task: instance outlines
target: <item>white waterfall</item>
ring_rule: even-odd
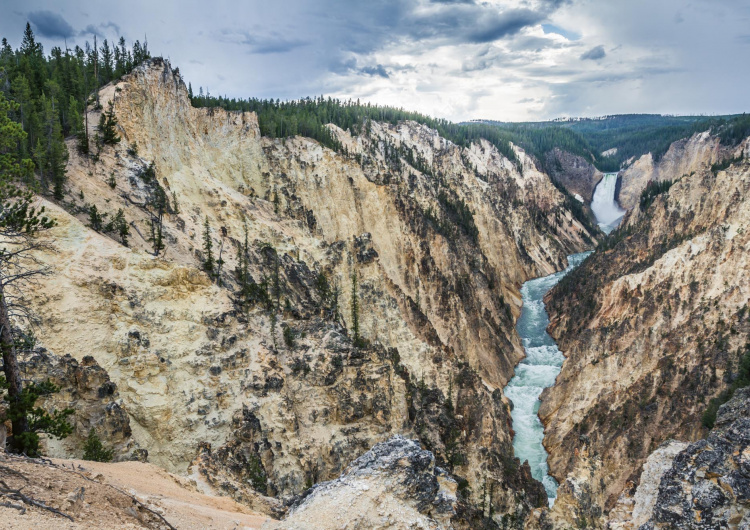
[[[591,205],[591,208],[597,219],[599,226],[604,232],[608,234],[614,230],[619,224],[626,211],[620,207],[615,198],[617,179],[617,173],[606,173],[602,179],[596,187]]]

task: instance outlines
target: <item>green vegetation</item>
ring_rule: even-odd
[[[115,145],[121,141],[116,129],[118,123],[114,113],[114,101],[110,99],[108,106],[108,111],[101,113],[98,128],[100,142],[104,145]]]
[[[98,232],[100,232],[103,230],[103,226],[104,218],[108,215],[105,213],[100,213],[96,205],[92,205],[88,207],[89,219],[89,227]]]
[[[618,171],[624,162],[633,157],[639,157],[650,152],[658,162],[672,143],[695,133],[713,129],[725,145],[735,145],[750,135],[750,117],[746,115],[710,117],[702,116],[671,116],[644,114],[631,114],[582,119],[519,123],[485,122],[515,133],[517,139],[512,140],[542,161],[544,155],[556,147],[591,160],[598,169],[605,172]],[[602,153],[617,147],[616,154],[604,157]]]
[[[114,451],[110,449],[106,449],[103,445],[94,428],[91,428],[84,446],[84,451],[83,458],[84,460],[100,462],[110,462],[114,456]]]
[[[296,346],[296,342],[297,334],[292,327],[287,325],[283,329],[283,338],[287,348],[292,349]]]
[[[212,279],[214,275],[215,263],[213,255],[213,242],[211,236],[211,229],[207,215],[204,222],[203,247],[203,260],[204,260],[202,268]]]
[[[150,56],[146,45],[136,41],[130,51],[123,37],[113,46],[105,39],[101,46],[97,46],[95,37],[93,48],[88,42],[71,50],[53,46],[49,56],[45,55],[42,44],[38,42],[29,24],[27,23],[20,48],[14,51],[5,37],[0,46],[0,93],[12,102],[9,114],[12,120],[20,125],[25,134],[12,145],[6,147],[22,159],[33,161],[24,181],[36,191],[49,192],[58,200],[63,198],[66,175],[64,170],[69,155],[63,138],[71,136],[76,137],[79,151],[86,156],[89,152],[89,140],[87,132],[88,114],[87,108],[92,94],[102,86],[121,77]],[[119,141],[116,131],[116,120],[111,107],[102,115],[100,127],[101,143],[105,145]]]
[[[255,453],[250,453],[248,457],[247,470],[249,480],[255,490],[265,495],[267,494],[267,475],[260,459]]]
[[[658,195],[665,193],[670,189],[673,184],[673,180],[665,180],[659,182],[649,181],[645,189],[641,191],[640,202],[640,210],[645,212]]]
[[[750,115],[744,114],[731,120],[719,129],[719,136],[721,143],[725,145],[734,146],[738,144],[750,135]]]
[[[726,170],[728,168],[732,165],[740,162],[743,158],[742,153],[738,157],[725,159],[720,162],[715,163],[711,165],[711,170],[715,175],[720,171]]]
[[[352,333],[352,337],[355,347],[360,347],[365,345],[364,342],[360,336],[359,319],[359,310],[358,287],[358,277],[356,271],[354,271],[351,276],[352,285],[351,300]]]
[[[737,390],[743,388],[750,386],[750,343],[745,348],[745,352],[740,359],[737,373],[730,386],[716,397],[710,400],[709,404],[702,417],[702,424],[709,429],[713,428],[715,423],[718,410],[720,406],[729,401]]]
[[[495,145],[502,154],[518,165],[518,160],[509,143],[515,136],[508,131],[483,123],[457,124],[441,119],[432,118],[418,113],[396,108],[320,97],[288,101],[251,99],[246,100],[222,97],[213,97],[201,88],[198,95],[191,98],[194,107],[219,107],[232,111],[251,111],[257,113],[262,135],[275,138],[284,138],[297,135],[309,137],[334,150],[341,152],[343,148],[325,125],[333,124],[356,135],[369,135],[372,120],[397,125],[400,121],[411,120],[437,130],[440,135],[460,146],[466,146],[482,138]]]
[[[130,233],[129,226],[125,219],[123,210],[120,208],[110,222],[106,225],[105,230],[107,232],[115,232],[120,238],[122,244],[127,247],[128,245],[128,237]]]
[[[7,418],[0,418],[0,421],[11,420],[14,424],[20,420],[24,421],[27,425],[27,429],[20,432],[13,431],[11,446],[12,451],[34,457],[39,455],[39,433],[44,433],[59,439],[65,438],[74,431],[66,419],[73,414],[74,410],[68,408],[50,413],[35,405],[38,399],[59,391],[59,388],[49,381],[41,383],[30,383],[23,388],[17,399],[4,398],[9,402],[7,414]],[[10,387],[4,376],[0,376],[0,389],[6,390]]]

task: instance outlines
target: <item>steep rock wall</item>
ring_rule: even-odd
[[[747,307],[750,296],[750,253],[750,164],[747,159],[748,141],[722,154],[729,159],[744,153],[746,158],[723,171],[701,170],[693,174],[672,176],[676,182],[643,212],[636,206],[619,229],[579,268],[555,288],[547,298],[551,319],[550,331],[567,357],[556,385],[543,393],[540,415],[548,431],[545,440],[552,474],[563,483],[552,514],[560,521],[601,525],[629,481],[637,483],[642,465],[648,455],[669,437],[691,442],[706,434],[701,419],[709,401],[730,384],[750,335]],[[715,140],[705,140],[706,149],[712,153]]]
[[[691,137],[674,142],[660,160],[656,161],[651,153],[642,156],[621,172],[618,188],[617,200],[622,207],[628,210],[633,208],[638,204],[641,192],[649,182],[658,182],[666,180],[674,180],[707,169],[720,158],[721,151],[718,139],[707,132],[695,134]]]
[[[249,464],[254,492],[225,491],[269,511],[274,505],[257,494],[281,497],[301,493],[309,484],[334,478],[357,456],[396,432],[417,435],[455,475],[466,478],[462,496],[478,503],[484,482],[496,483],[490,496],[498,514],[527,510],[544,502],[542,489],[512,456],[509,412],[501,391],[523,351],[513,326],[520,307],[519,287],[524,280],[563,268],[566,254],[584,249],[591,237],[563,206],[563,197],[520,149],[520,170],[485,142],[461,149],[416,123],[377,124],[366,137],[335,130],[347,150],[338,154],[306,138],[262,139],[255,114],[191,108],[183,80],[167,62],[156,58],[100,93],[104,107],[113,99],[122,142],[102,149],[95,163],[70,152],[68,198],[61,206],[47,204],[59,224],[52,232],[54,252],[38,256],[54,269],[33,294],[33,306],[42,319],[38,337],[51,352],[92,355],[116,384],[136,442],[156,464],[184,473],[199,454],[196,470],[216,469],[245,487]],[[249,243],[247,261],[259,301],[244,305],[236,273],[246,230]],[[207,222],[215,256],[224,262],[218,281],[201,271]],[[131,231],[126,248],[106,226],[120,208]],[[361,343],[353,343],[352,276],[357,276]],[[98,233],[91,229],[91,205],[108,215]],[[154,236],[161,216],[164,249],[154,256]],[[409,165],[410,152],[428,160],[424,173]],[[91,110],[88,123],[97,123],[97,113]]]

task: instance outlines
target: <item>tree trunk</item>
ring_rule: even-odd
[[[8,400],[11,405],[19,399],[22,391],[22,381],[16,355],[13,337],[11,331],[11,324],[2,284],[0,284],[0,349],[2,350],[4,371],[6,380],[8,384]],[[24,414],[23,417],[12,419],[12,428],[14,439],[20,434],[29,430],[27,418]]]

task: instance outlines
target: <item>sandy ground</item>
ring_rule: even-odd
[[[169,528],[164,519],[176,529],[259,529],[267,517],[255,513],[227,497],[216,497],[199,493],[189,480],[170,474],[154,465],[137,462],[102,463],[74,460],[51,460],[52,464],[0,454],[0,525],[0,529],[32,529],[36,530]],[[2,492],[8,489],[19,490],[25,495],[70,515],[72,521],[38,507],[33,507]],[[1,506],[8,502],[26,509],[25,514],[14,508]]]

